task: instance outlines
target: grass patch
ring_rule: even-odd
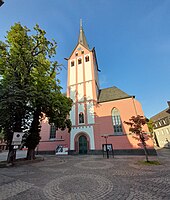
[[[147,165],[147,166],[154,165],[161,165],[161,163],[160,162],[156,160],[154,160],[150,161],[146,162],[148,161],[138,161],[138,164]]]

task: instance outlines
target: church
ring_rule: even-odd
[[[140,115],[144,116],[144,114],[140,102],[136,100],[134,96],[129,95],[115,86],[102,89],[100,87],[98,75],[99,69],[96,55],[95,48],[90,49],[86,39],[82,24],[80,22],[80,29],[78,41],[70,56],[66,60],[68,61],[67,80],[67,96],[71,98],[73,101],[72,109],[70,113],[70,118],[72,122],[72,128],[70,133],[66,130],[62,131],[60,130],[56,130],[55,126],[47,124],[49,123],[45,119],[42,123],[41,134],[40,132],[41,140],[38,146],[38,153],[54,153],[57,147],[63,147],[68,149],[68,154],[100,154],[103,152],[105,145],[114,150],[114,154],[131,155],[144,153],[140,142],[133,137],[129,132],[129,127],[123,122],[128,120],[133,116]],[[147,146],[150,154],[155,154],[152,139],[148,137]],[[146,125],[143,130],[148,133],[148,128]]]

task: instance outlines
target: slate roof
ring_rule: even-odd
[[[170,108],[168,108],[164,110],[152,117],[151,118],[152,121],[155,122],[166,117],[170,117]]]
[[[69,60],[69,59],[73,53],[78,46],[80,44],[88,50],[90,51],[94,51],[92,50],[94,49],[90,50],[90,49],[88,44],[86,38],[83,28],[82,23],[82,21],[80,21],[80,29],[79,33],[78,42],[76,46],[73,50],[70,56],[69,57],[69,58],[65,58],[65,60]]]
[[[99,91],[99,95],[98,100],[99,103],[104,102],[112,101],[121,99],[133,97],[129,95],[118,88],[114,86],[113,87],[102,89]]]
[[[83,45],[84,46],[88,49],[89,49],[89,47],[86,39],[82,25],[80,25],[80,31],[78,41],[78,43]]]
[[[168,103],[169,108],[166,108],[166,109],[162,111],[150,118],[153,122],[155,122],[161,119],[168,117],[170,117],[170,101],[166,102]]]

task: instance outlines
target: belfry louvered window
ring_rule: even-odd
[[[71,61],[71,67],[75,66],[74,65],[74,61]]]
[[[88,62],[89,60],[89,56],[86,56],[85,58],[85,62]]]
[[[81,64],[82,62],[83,61],[79,58],[78,60],[78,64]]]
[[[118,109],[114,108],[112,110],[112,120],[113,124],[114,132],[115,135],[119,135],[123,134],[122,124],[120,114]]]

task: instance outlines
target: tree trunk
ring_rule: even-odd
[[[148,152],[145,144],[143,144],[145,155],[147,163],[148,162],[149,162],[148,156]]]
[[[26,146],[28,147],[27,158],[28,160],[32,160],[35,159],[35,149],[39,143],[40,139],[41,139],[39,134],[40,130],[40,120],[41,112],[41,108],[37,108],[34,112],[33,116],[33,120],[31,124],[30,131],[29,129],[29,134],[26,140]]]
[[[27,155],[27,160],[34,160],[35,158],[35,149],[28,148]]]
[[[16,158],[16,150],[12,148],[14,147],[11,145],[10,144],[9,149],[7,160],[7,164],[8,163],[14,164],[14,162]]]

